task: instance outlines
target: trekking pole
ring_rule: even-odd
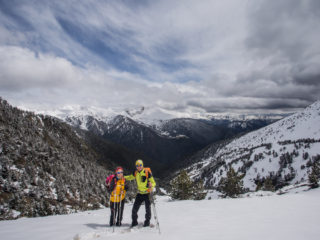
[[[116,194],[116,190],[115,190],[114,194],[114,198],[115,202],[114,200],[113,211],[113,233],[115,230],[115,222],[116,208],[117,197]]]
[[[153,210],[154,214],[154,218],[156,223],[157,229],[158,227],[159,234],[161,234],[159,222],[156,210],[155,203],[152,191],[150,193],[150,197],[151,203]]]
[[[119,205],[118,213],[119,223],[119,225],[122,220],[121,221],[122,214],[121,216],[122,210],[121,204],[123,193],[123,189],[122,191],[123,185],[120,186],[122,186],[120,190],[120,194]]]
[[[111,202],[112,204],[111,199],[111,194],[113,193],[110,193],[109,200],[109,205],[111,212],[113,212],[112,208],[111,207]],[[108,228],[106,228],[106,231],[108,231]],[[112,214],[113,213],[111,213],[111,214]],[[111,216],[110,217],[111,219]]]

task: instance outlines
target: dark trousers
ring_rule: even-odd
[[[110,208],[111,212],[110,219],[110,225],[112,225],[116,223],[121,223],[123,215],[124,206],[125,202],[125,199],[124,199],[120,202],[110,202]]]
[[[137,194],[132,210],[132,221],[133,223],[137,223],[138,216],[137,213],[140,207],[143,202],[145,203],[145,207],[146,211],[145,218],[146,221],[150,221],[151,217],[151,205],[150,201],[149,194]]]

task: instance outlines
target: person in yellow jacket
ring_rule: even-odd
[[[138,190],[132,210],[132,222],[131,227],[138,225],[137,221],[138,217],[137,213],[140,207],[143,202],[145,203],[146,212],[145,216],[144,227],[146,227],[150,225],[151,214],[151,210],[150,193],[152,190],[156,185],[155,181],[152,175],[150,168],[144,168],[143,163],[144,162],[140,159],[136,161],[136,170],[130,175],[124,177],[127,181],[136,180]]]
[[[110,226],[112,226],[116,223],[116,226],[121,226],[122,222],[125,199],[126,192],[128,189],[128,185],[127,187],[126,181],[123,175],[123,171],[122,167],[117,167],[114,175],[109,176],[108,178],[110,178],[107,183],[108,189],[110,193],[110,208],[111,212],[110,219]]]

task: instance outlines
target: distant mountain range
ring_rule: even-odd
[[[278,120],[292,113],[287,113],[277,114],[273,113],[267,114],[249,114],[227,113],[214,113],[192,112],[182,112],[171,110],[171,111],[158,107],[146,107],[144,106],[128,108],[121,107],[113,108],[109,107],[103,108],[74,105],[67,105],[63,107],[55,109],[39,110],[31,109],[40,114],[54,116],[60,119],[65,119],[69,117],[82,118],[88,116],[90,116],[99,121],[107,122],[115,117],[119,115],[130,118],[135,121],[147,125],[157,125],[164,121],[175,119],[186,119],[211,120],[213,119],[218,120],[241,121],[259,119],[269,119]]]
[[[193,179],[203,179],[207,188],[218,189],[221,178],[226,176],[226,173],[231,166],[238,174],[244,175],[243,181],[244,187],[250,190],[257,190],[264,186],[267,180],[277,189],[289,184],[303,183],[308,181],[308,175],[311,171],[312,166],[316,163],[320,163],[320,101],[313,104],[302,111],[294,114],[260,129],[246,134],[229,142],[222,142],[218,144],[213,144],[195,155],[188,160],[194,163],[187,170]]]
[[[144,121],[137,117],[146,111],[142,108],[134,111],[125,110],[124,115],[103,115],[102,111],[75,112],[69,111],[68,116],[64,114],[62,119],[73,127],[91,132],[96,136],[113,143],[121,145],[130,150],[138,153],[144,156],[147,165],[151,166],[158,175],[162,176],[166,174],[166,170],[171,170],[181,166],[185,159],[209,144],[234,137],[241,134],[263,127],[279,119],[274,116],[264,116],[260,118],[246,118],[242,117],[238,119],[227,117],[217,119],[213,118],[206,119],[176,118],[164,120],[149,120]]]

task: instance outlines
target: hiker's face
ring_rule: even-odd
[[[124,171],[121,170],[117,171],[117,175],[118,177],[122,177],[123,176],[123,172]]]
[[[141,164],[137,164],[136,167],[138,171],[141,171],[143,167],[143,165]]]

